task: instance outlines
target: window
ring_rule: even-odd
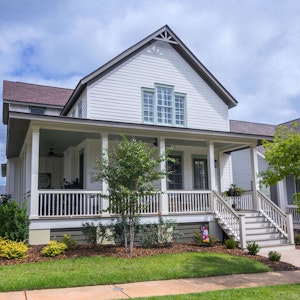
[[[46,109],[43,107],[30,107],[30,113],[34,114],[43,115],[45,114]]]
[[[183,178],[182,171],[182,156],[180,155],[170,155],[168,156],[174,160],[173,162],[169,162],[167,163],[168,167],[168,172],[170,172],[168,175],[168,189],[172,190],[181,189],[183,188],[182,181],[182,176]]]
[[[185,126],[186,122],[185,111],[185,94],[175,93],[173,87],[169,86],[157,85],[155,89],[142,89],[143,97],[143,121],[146,123],[167,125],[176,126]]]
[[[78,104],[78,118],[81,118],[82,116],[82,101],[79,101]]]

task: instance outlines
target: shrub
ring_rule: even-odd
[[[177,223],[173,220],[164,220],[160,214],[158,217],[158,223],[152,224],[145,224],[141,226],[142,234],[142,238],[139,240],[142,246],[147,248],[159,246],[168,246],[173,242],[180,237],[180,233],[177,228],[178,227]]]
[[[97,244],[97,225],[93,222],[86,222],[82,224],[81,230],[84,235],[85,235],[87,243],[90,245],[92,246],[90,247],[96,248]]]
[[[276,251],[270,251],[268,254],[268,258],[272,261],[280,261],[281,257],[281,254]]]
[[[296,234],[294,240],[295,238],[295,243],[298,245],[300,245],[300,234]]]
[[[28,241],[29,227],[30,222],[27,213],[25,204],[19,209],[18,204],[15,200],[6,200],[0,205],[0,237],[10,240],[19,241]]]
[[[77,243],[75,239],[70,236],[71,235],[64,234],[62,241],[67,247],[67,250],[71,250],[76,248],[77,247]]]
[[[252,243],[248,242],[247,245],[247,249],[249,254],[251,255],[255,255],[259,252],[260,248],[258,244],[254,242]]]
[[[226,239],[225,242],[226,247],[229,249],[233,249],[237,248],[238,244],[238,242],[231,238],[230,239]]]
[[[0,238],[0,256],[9,259],[19,259],[24,258],[26,257],[26,253],[28,250],[28,246],[23,242],[18,242],[10,240],[7,240]]]
[[[67,245],[61,242],[54,241],[50,241],[49,245],[48,245],[43,248],[42,247],[41,254],[44,256],[48,257],[52,257],[60,255],[65,252],[66,248],[67,250]]]

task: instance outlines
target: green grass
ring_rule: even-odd
[[[243,257],[237,257],[226,254],[218,253],[191,253],[172,254],[168,254],[137,258],[115,258],[111,257],[95,256],[73,259],[65,259],[34,263],[5,266],[0,266],[0,291],[11,291],[50,288],[94,285],[124,283],[141,281],[162,280],[180,278],[187,278],[231,274],[265,272],[271,269],[259,262]]]
[[[203,299],[208,300],[220,300],[218,299],[227,300],[237,299],[242,300],[248,300],[252,299],[259,300],[272,300],[276,299],[285,300],[300,299],[300,284],[293,284],[289,285],[281,285],[262,287],[253,288],[235,289],[215,291],[206,292],[181,295],[176,295],[156,297],[138,298],[133,299],[154,300],[192,300],[196,299],[199,300]]]

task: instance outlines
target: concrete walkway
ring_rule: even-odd
[[[247,274],[242,274],[222,276],[161,281],[140,282],[127,284],[105,285],[82,287],[26,291],[14,292],[0,293],[0,300],[78,300],[95,299],[99,300],[120,299],[124,299],[138,297],[143,297],[195,293],[217,290],[255,287],[282,284],[287,284],[300,283],[300,270],[295,271],[273,272]],[[295,249],[278,251],[282,255],[281,260],[292,264],[296,266],[300,267],[300,251]],[[263,251],[258,254],[268,257],[268,251],[264,252]]]

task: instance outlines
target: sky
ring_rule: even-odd
[[[280,124],[300,117],[300,1],[294,0],[136,0],[0,0],[0,92],[2,96],[2,80],[8,80],[71,88],[75,88],[79,80],[142,39],[167,24],[194,54],[235,98],[239,102],[237,107],[230,110],[230,119],[272,124]],[[0,163],[5,163],[5,126],[0,125]],[[5,183],[5,179],[0,178],[0,184]],[[2,117],[2,104],[0,110]]]

